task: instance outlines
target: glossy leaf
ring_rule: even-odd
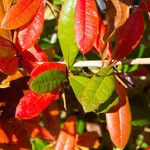
[[[62,82],[66,77],[66,74],[56,70],[50,70],[46,71],[42,73],[35,78],[34,79],[31,84],[31,89],[36,92],[39,93],[41,93],[52,92],[58,88]]]
[[[17,72],[18,64],[18,60],[16,56],[16,50],[13,44],[7,40],[1,37],[0,38],[0,71],[1,71],[5,74],[10,75],[15,74],[16,70]]]
[[[110,67],[105,67],[107,68],[102,68],[99,72],[90,79],[84,77],[80,77],[72,76],[70,78],[71,85],[75,94],[77,97],[79,101],[82,105],[85,112],[88,112],[93,111],[99,107],[99,105],[107,101],[111,96],[113,92],[114,88],[114,76],[113,69]]]
[[[84,54],[85,54],[90,51],[91,47],[92,49],[93,44],[96,39],[98,35],[99,23],[99,16],[98,14],[96,5],[95,0],[77,0],[77,2],[75,10],[75,29],[76,41],[79,47],[81,52]]]
[[[22,97],[16,109],[16,113],[15,117],[21,119],[30,119],[39,115],[54,99],[55,101],[56,94],[58,93],[52,93],[38,94],[30,90],[24,97]]]
[[[47,62],[48,60],[47,56],[46,55],[42,49],[36,44],[37,45],[35,45],[32,47],[24,51],[21,50],[23,49],[19,50],[19,54],[21,55],[22,59],[20,61],[24,69],[29,73],[31,73],[32,70],[37,66],[37,62]]]
[[[41,1],[42,0],[29,0],[23,1],[25,0],[20,0],[8,10],[4,18],[3,19],[1,26],[4,29],[16,29],[26,24],[27,23],[33,18],[37,11],[40,5]]]
[[[79,47],[78,49],[75,39],[74,24],[74,14],[76,2],[76,0],[66,0],[63,5],[62,8],[59,20],[58,29],[58,36],[62,52],[66,63],[68,67],[70,67],[72,66],[77,55],[79,51]]]
[[[56,149],[54,150],[61,150],[59,149],[64,150],[74,150],[75,142],[75,137],[76,133],[75,124],[76,119],[73,115],[72,117],[68,118],[64,124],[64,128],[61,130],[56,144]]]
[[[42,1],[38,10],[36,14],[30,22],[26,25],[20,28],[19,27],[18,36],[18,40],[19,44],[23,50],[27,49],[35,45],[37,41],[40,37],[43,27],[44,21],[44,1],[42,0]]]
[[[100,20],[99,25],[99,32],[97,33],[99,33],[97,38],[94,44],[94,46],[99,53],[102,54],[103,51],[102,51],[104,47],[105,44],[104,39],[103,40],[106,30],[106,28],[104,24],[103,20]]]
[[[66,70],[66,66],[62,64],[55,62],[43,62],[45,63],[36,66],[31,73],[31,77],[34,78],[41,73],[48,70],[56,70],[62,72],[64,72],[65,74]]]
[[[116,90],[119,97],[119,103],[114,107],[107,113],[106,112],[106,117],[107,127],[110,134],[111,139],[115,146],[117,146],[119,148],[124,148],[128,141],[130,135],[131,129],[131,114],[128,99],[128,97],[126,93],[125,89],[121,84],[117,83],[116,86]]]
[[[140,40],[142,37],[144,30],[144,18],[142,14],[140,13],[142,12],[137,12],[135,13],[130,15],[130,16],[124,25],[120,28],[118,36],[116,41],[116,45],[117,49],[115,53],[114,59],[116,60],[114,61],[117,61],[126,56],[132,51],[133,51],[138,44]]]
[[[0,25],[6,12],[10,6],[12,1],[13,0],[1,0],[0,3]],[[10,33],[9,31],[6,31],[2,29],[0,29],[0,36],[6,38],[7,40],[11,40]]]

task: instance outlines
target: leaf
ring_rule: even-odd
[[[127,19],[129,16],[129,11],[130,7],[129,7],[131,4],[130,0],[108,0],[110,1],[106,1],[106,16],[108,23],[105,36],[104,39],[107,41],[111,40],[112,37],[116,30],[117,29],[124,24]]]
[[[55,62],[43,62],[45,63],[36,66],[33,70],[30,75],[31,75],[32,78],[34,78],[39,75],[39,74],[48,70],[56,70],[60,72],[64,72],[65,74],[66,70],[66,66],[62,64]]]
[[[39,93],[41,93],[52,92],[58,88],[58,87],[66,77],[66,74],[56,70],[50,70],[46,71],[42,73],[35,78],[34,79],[31,84],[31,89],[36,92]]]
[[[32,142],[32,150],[43,150],[47,145],[49,143],[45,141],[37,138],[34,138]]]
[[[12,0],[1,0],[0,3],[0,25],[6,12],[10,6],[12,2]],[[2,29],[0,29],[0,36],[7,39],[7,40],[11,40],[10,31],[6,31]]]
[[[91,47],[92,49],[93,44],[96,39],[98,35],[99,23],[99,16],[97,10],[96,4],[94,0],[77,0],[77,2],[75,10],[75,29],[76,41],[80,50],[83,54],[85,54],[90,51]]]
[[[78,135],[77,141],[77,145],[90,148],[94,148],[94,145],[98,142],[100,146],[100,143],[98,141],[99,134],[98,136],[97,132],[93,131],[91,132],[86,132],[82,134],[79,136]]]
[[[104,36],[106,31],[106,28],[104,24],[103,20],[100,20],[99,25],[99,32],[97,33],[99,33],[97,38],[95,42],[94,41],[94,45],[93,45],[100,54],[102,54],[102,51],[104,47],[105,43],[103,39]]]
[[[23,121],[24,128],[25,126],[26,130],[27,128],[28,134],[31,136],[29,137],[36,138],[34,137],[39,138],[46,140],[50,140],[53,141],[54,139],[54,138],[50,132],[44,127],[38,124],[41,122],[39,122],[33,121],[37,118],[34,118],[29,120],[25,121],[27,120]]]
[[[141,0],[141,2],[139,6],[139,9],[142,10],[150,12],[150,1],[148,0]]]
[[[58,106],[57,101],[53,101],[49,106],[43,113],[43,119],[44,121],[46,126],[50,132],[54,137],[58,137],[58,136],[60,129],[60,111]]]
[[[79,51],[79,50],[76,43],[75,39],[74,24],[74,13],[76,2],[76,0],[66,0],[63,5],[62,8],[59,20],[58,29],[58,37],[60,44],[63,55],[66,63],[68,67],[70,67],[72,66],[77,55]]]
[[[99,106],[98,110],[95,111],[98,113],[105,113],[109,111],[112,107],[118,104],[119,100],[119,99],[116,93],[114,91],[112,95],[105,103],[104,103]]]
[[[23,1],[25,0],[19,0],[15,5],[11,6],[11,7],[7,12],[4,17],[1,25],[1,28],[8,30],[11,29],[16,29],[26,24],[27,23],[33,18],[37,11],[40,5],[41,1],[42,0],[29,0]]]
[[[57,97],[57,93],[52,93],[38,94],[30,90],[24,97],[22,97],[16,109],[16,112],[15,117],[19,119],[30,119],[39,115],[53,100],[55,100],[56,95]]]
[[[3,149],[11,150],[20,149],[26,149],[26,150],[31,148],[30,142],[28,136],[27,131],[17,119],[12,119],[8,121],[5,120],[4,122],[4,120],[0,122],[0,125],[3,130],[7,136],[9,140],[8,143],[4,142],[3,140],[1,141],[0,142],[1,147],[0,145],[0,147]]]
[[[24,51],[19,51],[20,55],[21,55],[22,59],[20,60],[23,67],[28,73],[32,73],[30,72],[37,66],[37,62],[47,62],[48,60],[47,56],[41,48],[36,44],[37,45],[35,45],[32,47]]]
[[[118,36],[116,41],[116,45],[117,49],[115,53],[114,59],[116,60],[114,61],[117,61],[126,56],[132,51],[133,51],[138,44],[140,40],[141,39],[144,32],[144,19],[143,15],[139,12],[137,12],[135,13],[130,15],[130,16],[124,25],[120,28]]]
[[[106,117],[107,127],[110,134],[111,139],[115,146],[117,146],[119,148],[124,148],[128,141],[130,135],[131,129],[131,114],[128,99],[127,95],[125,91],[125,88],[120,84],[116,82],[116,90],[119,97],[119,103],[114,107],[107,113],[106,112]]]
[[[75,127],[76,117],[72,116],[69,118],[68,118],[64,124],[64,128],[61,130],[57,141],[55,150],[61,150],[59,149],[64,150],[74,150],[75,142],[75,138],[76,132]]]
[[[37,12],[33,19],[26,25],[20,28],[19,27],[18,36],[18,40],[19,44],[23,50],[27,49],[35,45],[37,41],[40,37],[43,27],[44,21],[44,1],[42,0]]]
[[[16,50],[13,44],[9,41],[1,37],[0,38],[0,72],[1,70],[4,74],[11,75],[15,74],[16,70],[17,72],[18,64],[18,60],[16,56]]]
[[[20,71],[18,71],[13,75],[11,75],[6,78],[6,79],[1,82],[0,87],[1,88],[6,88],[10,86],[10,82],[18,79],[24,76],[23,75]]]

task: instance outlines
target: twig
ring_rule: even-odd
[[[51,8],[52,8],[58,12],[60,13],[60,10],[58,9],[52,4],[47,0],[45,1],[47,5]]]

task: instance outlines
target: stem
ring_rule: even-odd
[[[52,4],[47,0],[45,1],[48,6],[52,9],[52,8],[58,12],[60,13],[60,10],[58,9]]]

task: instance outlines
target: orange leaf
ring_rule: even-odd
[[[32,91],[33,90],[28,90],[30,91],[23,97],[21,99],[16,109],[16,113],[15,117],[21,119],[30,119],[39,115],[56,97],[57,95],[57,93],[50,93],[38,94]]]
[[[7,29],[16,29],[24,25],[30,21],[36,13],[40,5],[41,1],[42,0],[19,0],[16,4],[11,7],[10,8],[6,14],[2,22],[1,27],[1,28],[9,30]]]
[[[130,135],[131,129],[131,115],[130,108],[128,100],[128,97],[126,93],[125,89],[121,84],[117,83],[116,84],[116,91],[119,97],[120,102],[107,113],[106,112],[106,117],[107,127],[110,134],[111,139],[115,146],[117,146],[119,148],[124,148],[124,147],[127,143]]]
[[[99,21],[99,16],[98,14],[96,5],[95,0],[77,0],[77,2],[75,10],[75,29],[76,41],[79,47],[81,52],[84,54],[85,54],[90,51],[91,47],[92,49],[93,44],[96,39],[98,35]]]
[[[72,116],[73,117],[68,118],[64,124],[64,128],[61,130],[56,144],[56,149],[54,150],[74,150],[75,142],[75,138],[76,132],[75,127],[76,117]]]
[[[20,45],[23,50],[30,48],[30,47],[35,45],[35,44],[39,38],[41,34],[43,28],[44,18],[44,1],[42,0],[42,1],[38,10],[36,14],[32,20],[26,25],[20,28],[19,27],[18,36],[18,41]]]

